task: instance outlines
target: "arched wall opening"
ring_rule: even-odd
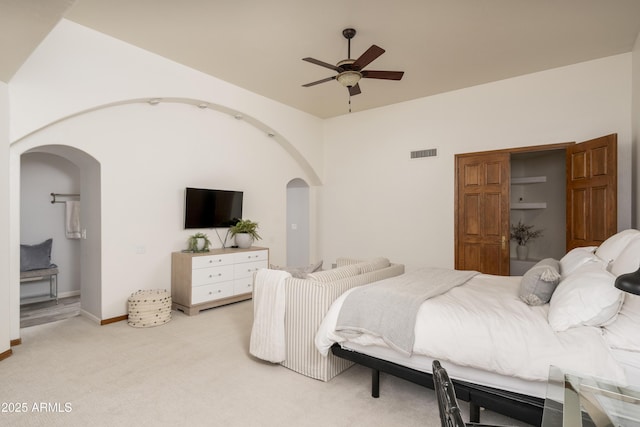
[[[298,266],[305,266],[309,264],[310,246],[310,198],[309,185],[303,180],[299,178],[295,178],[287,183],[287,266],[293,267]]]
[[[82,313],[90,318],[101,319],[101,263],[100,242],[101,238],[100,217],[101,208],[100,187],[100,163],[89,154],[74,147],[57,144],[29,146],[26,140],[14,144],[11,148],[11,174],[13,178],[11,186],[12,204],[10,218],[12,247],[17,248],[24,239],[32,239],[36,237],[22,229],[22,217],[27,214],[21,210],[21,188],[20,183],[24,178],[21,164],[24,158],[37,158],[41,161],[55,163],[57,158],[63,159],[76,167],[78,172],[73,177],[78,181],[70,184],[80,196],[82,200],[82,213],[81,226],[85,237],[78,241],[74,252],[77,259],[67,261],[68,270],[58,277],[63,279],[77,273],[78,277]],[[10,276],[15,279],[10,282],[11,308],[11,329],[13,338],[19,337],[20,294],[19,271],[14,272],[12,267]],[[51,210],[57,207],[50,204],[50,195],[55,189],[41,187],[40,192],[48,200],[41,210]],[[69,254],[64,254],[59,258],[65,258]],[[65,227],[63,222],[59,227]],[[59,234],[52,230],[52,234]]]
[[[286,221],[286,193],[281,190],[294,177],[303,177],[305,182],[319,183],[318,176],[301,154],[285,139],[267,126],[230,110],[220,111],[208,103],[205,109],[198,100],[177,98],[153,104],[148,99],[124,101],[90,109],[50,124],[14,142],[11,147],[11,230],[19,230],[20,218],[20,156],[26,152],[50,153],[70,160],[83,171],[81,192],[83,217],[89,205],[94,210],[80,253],[91,258],[82,260],[82,295],[83,313],[99,321],[117,318],[126,314],[126,298],[136,290],[154,288],[170,289],[170,253],[184,248],[190,231],[183,229],[183,198],[186,185],[247,191],[244,216],[260,222],[265,246],[270,247],[271,262],[285,264],[287,242],[282,233],[282,226]],[[11,339],[19,338],[19,262],[16,250],[12,251],[11,270]],[[11,246],[18,249],[20,242],[20,233],[12,231]],[[215,243],[215,230],[207,230]]]

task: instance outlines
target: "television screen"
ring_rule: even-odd
[[[238,219],[242,218],[243,193],[236,191],[219,190],[192,188],[186,188],[185,193],[185,229],[202,228],[230,227],[236,223]]]

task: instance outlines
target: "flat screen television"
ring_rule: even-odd
[[[192,188],[187,187],[185,190],[185,204],[184,229],[205,228],[213,228],[232,227],[242,216],[243,196],[243,192],[223,190]]]

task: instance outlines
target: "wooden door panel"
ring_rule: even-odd
[[[490,274],[507,275],[509,271],[509,247],[503,242],[508,242],[509,222],[509,153],[492,153],[486,154],[456,156],[456,269],[475,270]]]
[[[595,187],[591,189],[591,197],[592,201],[591,206],[591,214],[592,240],[603,241],[607,239],[607,223],[609,206],[607,206],[608,197],[607,192],[609,191],[607,187]]]
[[[502,197],[501,193],[486,193],[484,196],[484,206],[482,218],[483,220],[483,229],[486,236],[500,237],[504,234],[501,228],[502,220],[501,215]]]
[[[480,165],[476,164],[470,164],[464,166],[464,178],[463,182],[465,187],[476,187],[480,185]]]
[[[485,167],[486,167],[486,174],[485,185],[500,185],[503,179],[502,174],[502,164],[499,162],[488,162]]]
[[[580,246],[598,246],[607,238],[617,232],[617,136],[614,134],[573,145],[567,148],[567,228],[566,247],[567,251]]]
[[[586,225],[588,216],[587,215],[587,198],[585,189],[576,189],[568,191],[568,201],[567,206],[572,208],[567,213],[567,221],[574,224],[574,226],[571,231],[571,240],[580,241],[586,241],[587,237],[587,229]]]
[[[501,271],[501,267],[500,263],[501,257],[501,244],[485,244],[482,249],[481,271]],[[496,274],[494,273],[487,273],[490,274]]]
[[[586,152],[580,151],[571,154],[567,156],[570,162],[568,169],[570,175],[572,180],[575,181],[582,179],[586,179],[587,173]]]
[[[608,151],[607,147],[598,147],[592,151],[591,156],[591,176],[596,177],[602,176],[606,176],[608,172],[607,168],[608,166],[607,158],[608,156]]]
[[[464,251],[463,264],[457,269],[462,270],[471,270],[475,269],[474,266],[482,264],[481,257],[482,249],[480,244],[467,243],[464,247]]]
[[[465,206],[464,215],[464,222],[463,226],[464,234],[468,239],[471,236],[478,236],[480,233],[480,226],[479,222],[480,212],[480,198],[479,194],[466,194],[463,205]]]

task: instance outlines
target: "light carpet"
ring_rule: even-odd
[[[205,311],[190,317],[174,310],[172,322],[152,328],[132,328],[123,321],[101,327],[81,316],[21,330],[22,344],[13,348],[13,355],[0,363],[0,398],[3,410],[0,414],[0,425],[19,426],[167,426],[171,425],[210,426],[440,426],[435,396],[432,390],[383,374],[381,378],[381,398],[375,399],[370,396],[370,370],[356,365],[327,383],[311,379],[280,366],[256,360],[248,352],[253,306],[251,300]],[[488,411],[483,411],[482,421],[525,425]],[[468,420],[467,404],[460,402]]]

